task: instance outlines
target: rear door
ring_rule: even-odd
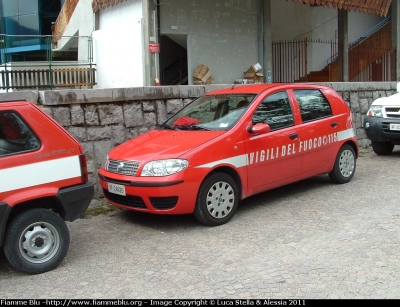
[[[329,101],[319,89],[296,89],[289,93],[293,94],[299,108],[302,122],[298,129],[299,137],[298,141],[299,151],[303,154],[302,173],[318,172],[328,167],[336,156],[337,151],[336,148],[338,139],[337,135],[339,123],[339,118],[333,116],[332,108]]]
[[[271,132],[260,135],[246,134],[245,141],[248,163],[248,186],[250,189],[259,188],[262,190],[262,186],[267,186],[276,182],[288,180],[288,179],[301,174],[301,155],[299,151],[297,138],[299,133],[297,125],[295,127],[294,107],[286,91],[281,91],[269,95],[264,98],[252,116],[252,124],[263,123],[270,124]]]

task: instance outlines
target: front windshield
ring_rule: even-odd
[[[209,96],[203,96],[197,99],[181,110],[164,123],[160,128],[168,129],[207,130],[227,130],[233,127],[234,125],[241,117],[256,95],[211,95]]]

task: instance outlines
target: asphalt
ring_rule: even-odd
[[[12,299],[22,298],[31,299],[65,298],[98,299],[211,299],[253,299],[257,298],[282,299],[304,298],[325,299],[400,299],[400,209],[399,190],[400,148],[396,146],[392,156],[378,156],[369,150],[362,150],[353,180],[348,184],[340,185],[332,183],[326,174],[260,194],[242,201],[236,214],[229,223],[218,227],[208,227],[200,225],[191,215],[181,216],[166,216],[142,214],[120,210],[97,216],[92,216],[68,223],[71,239],[69,251],[63,263],[53,271],[38,275],[28,275],[15,271],[0,252],[0,297]]]

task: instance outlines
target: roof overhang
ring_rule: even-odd
[[[127,0],[93,0],[92,5],[93,12],[97,12],[98,11],[106,8],[123,2]]]
[[[314,6],[325,6],[333,8],[337,8],[346,10],[351,11],[362,12],[368,14],[373,14],[386,17],[390,9],[391,4],[393,0],[292,0],[292,2],[295,2],[313,5]],[[93,12],[95,12],[120,3],[127,0],[93,0],[92,5]]]
[[[360,12],[368,14],[373,14],[386,17],[390,9],[391,4],[393,0],[292,0],[292,2],[296,2],[313,5],[314,6],[325,6],[333,8],[343,9],[349,11],[353,11]]]

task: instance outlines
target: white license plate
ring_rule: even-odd
[[[400,124],[396,124],[392,123],[390,125],[390,130],[400,131]]]
[[[126,196],[125,186],[111,183],[108,183],[108,191],[112,193],[124,196]]]

